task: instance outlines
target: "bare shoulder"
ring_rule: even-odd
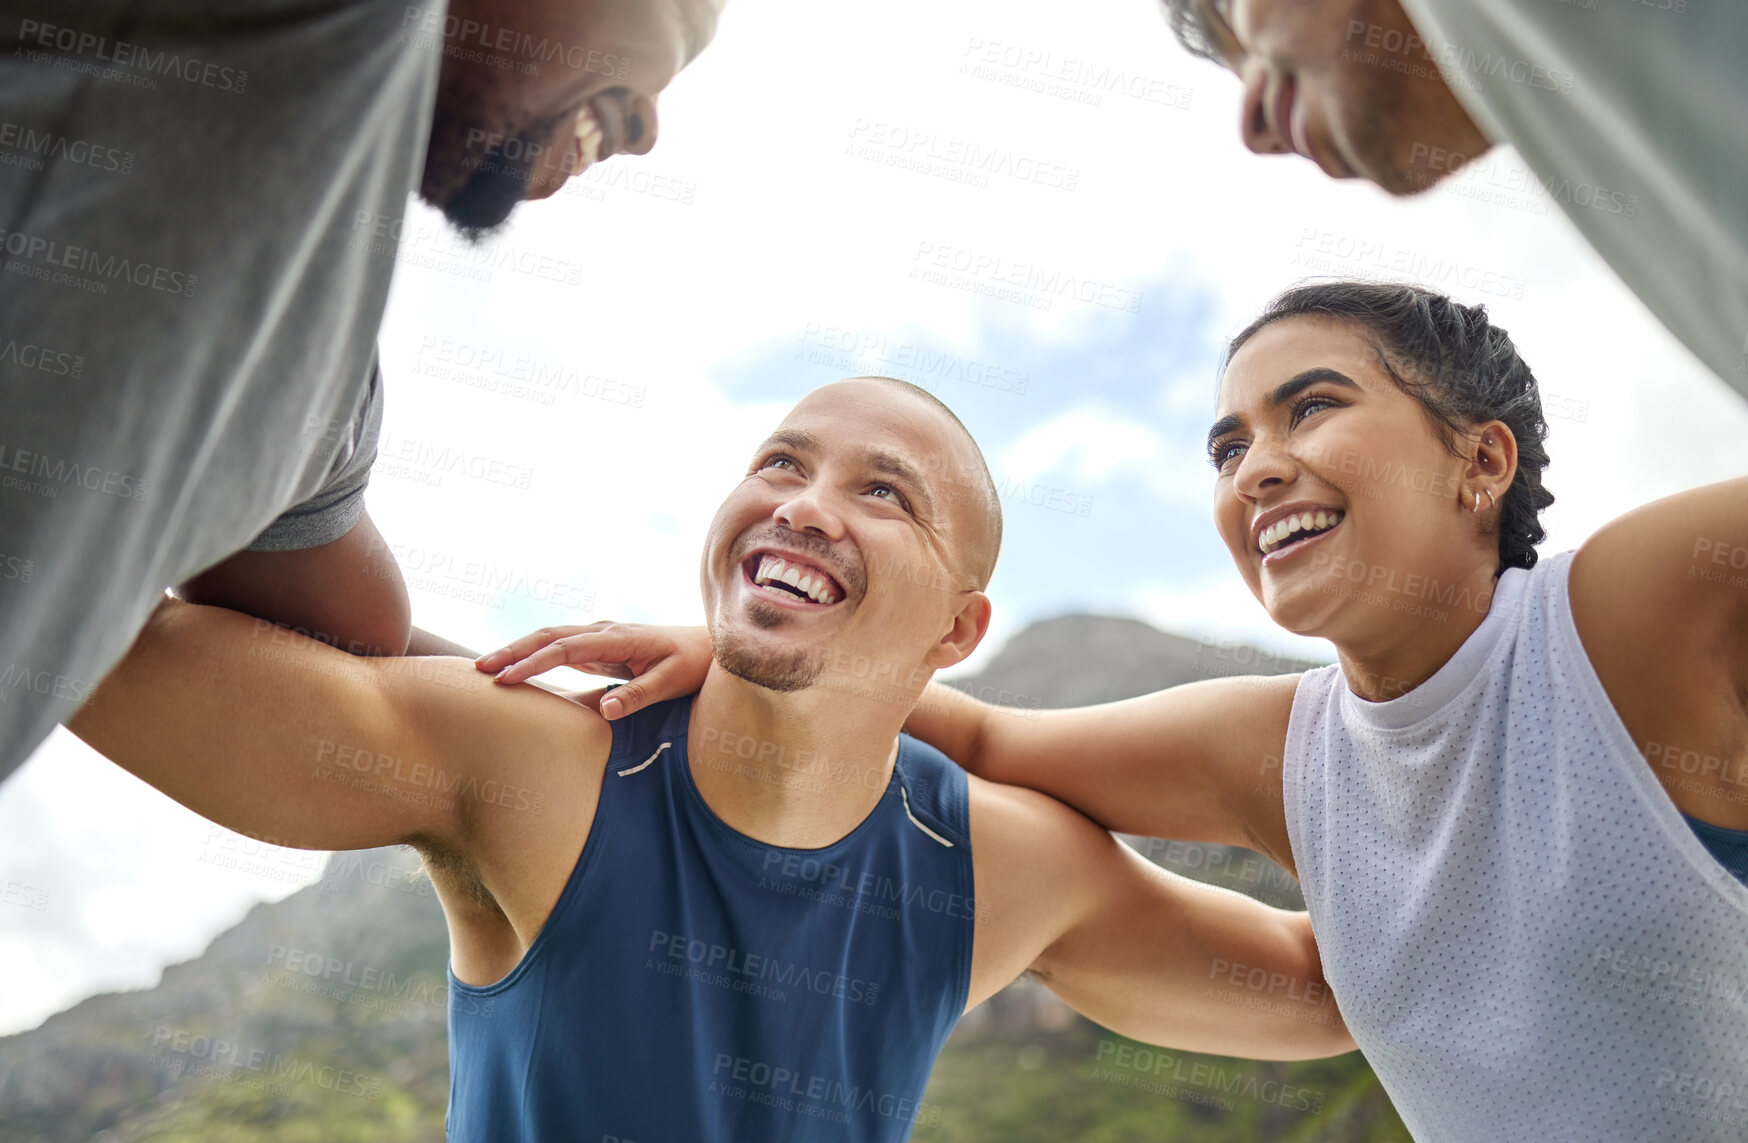
[[[1278,768],[1280,750],[1284,742],[1301,673],[1278,675],[1229,676],[1185,685],[1160,693],[1173,699],[1172,717],[1166,725],[1185,733],[1229,782],[1236,777],[1240,785],[1251,786],[1259,773]]]
[[[1226,803],[1226,818],[1236,824],[1236,831],[1225,836],[1205,838],[1261,851],[1289,870],[1295,870],[1286,824],[1283,782],[1283,760],[1291,716],[1302,674],[1235,677],[1210,682],[1212,694],[1198,728],[1207,749],[1216,789]]]
[[[1748,607],[1748,478],[1687,491],[1634,509],[1602,527],[1578,549],[1571,564],[1569,586],[1574,621],[1592,661],[1625,656],[1682,669],[1713,644]]]
[[[421,721],[422,734],[443,739],[443,767],[407,767],[391,756],[340,762],[370,775],[395,796],[436,798],[449,802],[458,827],[453,838],[414,838],[450,915],[458,970],[468,964],[472,978],[485,977],[503,956],[487,957],[469,946],[514,949],[511,965],[545,922],[588,838],[612,744],[612,727],[593,710],[533,685],[500,686],[466,659],[433,657],[385,660],[381,665],[399,702],[411,704],[407,717]]]
[[[399,708],[401,725],[412,727],[418,736],[440,747],[433,753],[453,761],[458,768],[478,775],[508,777],[511,771],[527,776],[546,770],[561,772],[583,765],[603,766],[612,738],[610,725],[590,708],[533,685],[503,686],[462,658],[433,656],[366,660],[381,678],[383,690]]]
[[[1234,740],[1243,743],[1242,752],[1247,754],[1260,753],[1266,758],[1284,742],[1294,700],[1303,674],[1232,677],[1215,681],[1216,698],[1210,702],[1210,724],[1219,726]]]
[[[1748,544],[1748,480],[1737,480],[1685,492],[1631,511],[1600,529],[1573,555],[1569,591],[1573,620],[1585,653],[1621,721],[1676,805],[1696,818],[1738,828],[1748,826],[1743,807],[1718,775],[1707,781],[1685,776],[1654,760],[1690,754],[1720,758],[1741,758],[1748,735]]]

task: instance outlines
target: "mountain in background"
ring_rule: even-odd
[[[384,1143],[441,1141],[447,1092],[445,926],[432,890],[410,849],[382,849],[333,855],[320,881],[277,903],[258,905],[195,959],[166,969],[155,989],[91,997],[25,1033],[0,1038],[0,1143]],[[1358,1053],[1331,1060],[1281,1064],[1146,1049],[1091,1025],[1026,977],[963,1019],[937,1064],[913,1138],[920,1143],[1120,1143],[1170,1139],[1404,1143],[1409,1137]],[[1034,624],[1013,637],[982,672],[952,684],[977,696],[1019,707],[1055,707],[1114,700],[1217,675],[1282,672],[1308,667],[1244,645],[1178,638],[1132,620],[1074,615]],[[1284,871],[1246,851],[1211,845],[1127,839],[1152,860],[1184,875],[1224,885],[1282,907],[1302,908],[1296,884]]]

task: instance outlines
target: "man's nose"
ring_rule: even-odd
[[[1270,124],[1267,110],[1273,87],[1268,69],[1252,59],[1245,64],[1242,76],[1244,85],[1241,98],[1240,117],[1240,135],[1247,148],[1258,154],[1283,154],[1292,150],[1291,146]]]
[[[834,541],[842,537],[841,519],[823,500],[816,488],[809,488],[778,504],[773,513],[773,519],[776,524],[792,531],[810,534]]]
[[[625,108],[625,152],[631,154],[646,155],[655,147],[658,131],[658,120],[655,100],[641,95],[633,95],[627,102]]]

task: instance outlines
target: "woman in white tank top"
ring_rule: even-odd
[[[1298,676],[1208,680],[1121,703],[1014,718],[955,695],[909,728],[986,778],[1043,789],[1116,831],[1259,848],[1301,878],[1330,984],[1347,1023],[1418,1141],[1592,1143],[1601,1140],[1748,1140],[1748,892],[1705,846],[1748,828],[1748,479],[1700,489],[1632,511],[1599,531],[1579,550],[1538,563],[1545,425],[1533,375],[1485,311],[1409,286],[1337,281],[1289,290],[1231,343],[1209,440],[1216,523],[1246,584],[1284,629],[1331,640],[1340,664]]]
[[[1538,562],[1546,428],[1533,375],[1484,311],[1411,286],[1335,281],[1288,290],[1231,343],[1209,442],[1216,523],[1246,584],[1284,629],[1331,640],[1340,663],[1299,676],[1212,679],[1117,703],[1012,716],[938,686],[906,727],[986,779],[1040,789],[1118,832],[1254,847],[1300,877],[1335,1003],[1418,1141],[1564,1143],[1748,1140],[1748,891],[1722,863],[1748,830],[1748,479],[1702,488],[1640,508],[1603,527],[1578,550]],[[561,663],[627,663],[640,672],[619,713],[681,691],[709,659],[708,643],[685,631],[595,627],[538,634],[488,658],[492,670],[533,654],[512,673],[522,678]],[[1314,1020],[1330,997],[1281,995],[1265,974],[1216,962],[1208,983],[1236,1003],[1300,1004]]]

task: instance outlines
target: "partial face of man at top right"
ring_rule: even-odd
[[[1398,196],[1421,192],[1489,148],[1488,142],[1447,85],[1432,54],[1396,0],[1165,0],[1174,32],[1191,51],[1229,67],[1243,83],[1238,130],[1245,145],[1258,154],[1299,154],[1331,177],[1365,179]]]

